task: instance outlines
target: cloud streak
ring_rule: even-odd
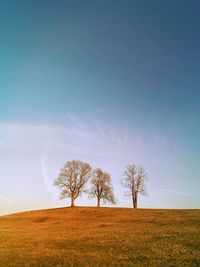
[[[200,195],[198,195],[186,192],[179,191],[171,189],[160,188],[156,188],[157,187],[153,188],[153,189],[163,192],[175,194],[186,196],[196,198],[200,198]]]
[[[143,131],[139,129],[127,128],[121,125],[117,127],[113,125],[106,124],[92,117],[82,117],[71,114],[57,122],[53,123],[24,123],[14,122],[0,123],[0,162],[2,162],[1,170],[0,193],[12,201],[18,200],[25,203],[29,201],[38,201],[47,205],[47,199],[52,197],[53,202],[57,199],[58,193],[53,183],[65,161],[72,159],[78,159],[89,162],[94,167],[101,167],[109,172],[112,176],[114,189],[119,202],[118,204],[123,206],[126,201],[127,204],[130,200],[124,197],[124,190],[121,186],[119,181],[125,166],[129,162],[133,162],[146,168],[149,179],[148,184],[157,186],[157,191],[164,192],[167,194],[160,194],[160,198],[168,198],[168,193],[179,195],[186,197],[195,195],[183,192],[179,188],[178,184],[180,184],[178,180],[185,171],[177,162],[177,154],[170,151],[171,147],[170,141],[164,136],[159,133]],[[169,182],[168,176],[172,168],[174,177],[172,177],[175,190],[164,189]],[[141,198],[141,205],[151,205],[151,200],[155,202],[150,193],[147,204],[145,198]],[[17,192],[14,188],[18,188]]]

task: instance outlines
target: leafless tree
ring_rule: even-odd
[[[85,193],[85,185],[91,176],[91,170],[92,170],[91,166],[87,163],[83,162],[79,160],[70,160],[72,161],[67,161],[64,165],[64,167],[62,168],[58,177],[53,183],[61,189],[61,193],[60,198],[62,199],[67,197],[71,198],[71,207],[75,207],[75,199],[80,196],[84,191]]]
[[[100,207],[100,204],[102,198],[103,202],[109,202],[113,204],[117,203],[116,202],[113,191],[113,187],[112,187],[110,174],[106,172],[99,168],[98,168],[94,170],[93,169],[91,183],[92,186],[89,192],[89,196],[92,197],[96,197],[97,199],[97,207]]]
[[[128,189],[126,193],[128,195],[132,197],[133,205],[134,209],[138,207],[138,194],[146,195],[147,194],[146,191],[145,182],[146,178],[147,178],[145,169],[142,167],[137,168],[135,164],[128,164],[124,172],[123,179],[121,180],[121,184],[126,188]]]

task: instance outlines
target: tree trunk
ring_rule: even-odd
[[[100,197],[96,198],[98,199],[98,202],[97,207],[100,207]]]
[[[135,195],[135,208],[137,208],[138,204],[137,206],[138,198],[138,192],[136,192]]]
[[[71,207],[75,207],[75,206],[74,199],[75,201],[74,197],[74,193],[72,193],[71,198]]]
[[[133,207],[134,209],[135,207],[134,194],[132,194]]]

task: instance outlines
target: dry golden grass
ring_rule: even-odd
[[[121,208],[91,208],[69,208],[45,210],[22,213],[0,217],[0,266],[68,266],[188,266],[200,266],[200,210],[145,210],[141,209],[137,210]]]

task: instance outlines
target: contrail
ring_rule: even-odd
[[[195,197],[199,198],[200,196],[200,195],[196,195],[189,193],[175,190],[171,189],[160,188],[152,187],[152,189],[153,189],[164,192],[172,193],[182,195],[197,198]]]
[[[40,163],[41,167],[44,180],[47,191],[51,193],[56,194],[54,189],[53,186],[53,178],[50,184],[49,179],[49,177],[47,173],[47,156],[43,153],[45,152],[41,153]]]

